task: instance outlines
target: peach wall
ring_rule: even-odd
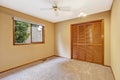
[[[28,15],[12,10],[5,8],[0,6],[0,72],[17,66],[22,65],[26,63],[30,63],[29,62],[37,60],[43,58],[54,55],[54,24],[52,23],[38,18]],[[35,22],[40,23],[45,25],[45,44],[38,44],[22,45],[13,45],[13,21],[12,17],[14,16]]]
[[[120,80],[120,0],[114,0],[114,1],[111,13],[111,66],[113,70],[116,80]]]
[[[55,53],[60,56],[70,58],[71,56],[71,39],[70,35],[71,37],[70,33],[71,35],[70,30],[70,26],[71,24],[80,23],[92,21],[97,20],[104,19],[104,64],[106,65],[110,65],[110,11],[106,11],[108,12],[104,12],[96,14],[90,15],[86,17],[82,18],[78,18],[70,20],[59,22],[55,24],[55,42],[56,40],[55,47]]]

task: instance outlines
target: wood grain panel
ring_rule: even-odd
[[[83,60],[96,63],[103,64],[104,56],[103,57],[104,51],[104,46],[103,35],[104,37],[103,32],[104,32],[103,30],[103,26],[102,22],[103,24],[102,20],[98,20],[98,21],[89,22],[80,24],[76,24],[72,25],[71,30],[71,40],[72,40],[71,44],[72,50],[71,49],[72,53],[72,58],[75,59]]]

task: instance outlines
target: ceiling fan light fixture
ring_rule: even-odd
[[[54,11],[57,11],[58,9],[58,7],[57,6],[53,6]]]

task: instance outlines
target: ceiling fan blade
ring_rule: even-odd
[[[40,8],[40,10],[43,10],[41,11],[46,10],[52,10],[54,8]]]
[[[59,0],[49,0],[49,1],[52,5],[53,6],[57,6]]]
[[[53,6],[58,6],[61,1],[62,3],[62,0],[49,0],[49,1],[52,5]]]
[[[59,7],[58,9],[62,11],[71,11],[70,7]]]

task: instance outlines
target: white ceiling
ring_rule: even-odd
[[[55,12],[52,10],[41,10],[41,8],[52,8],[52,4],[51,4],[50,0],[0,0],[0,2],[1,6],[2,6],[13,9],[17,11],[25,13],[39,18],[53,22],[57,22],[66,20],[70,19],[77,18],[81,11],[82,12],[83,12],[87,14],[88,15],[97,13],[105,11],[110,10],[112,5],[113,0],[58,0],[58,4],[56,4],[60,7],[70,7],[71,11],[60,11],[58,12],[58,16],[55,16]]]

